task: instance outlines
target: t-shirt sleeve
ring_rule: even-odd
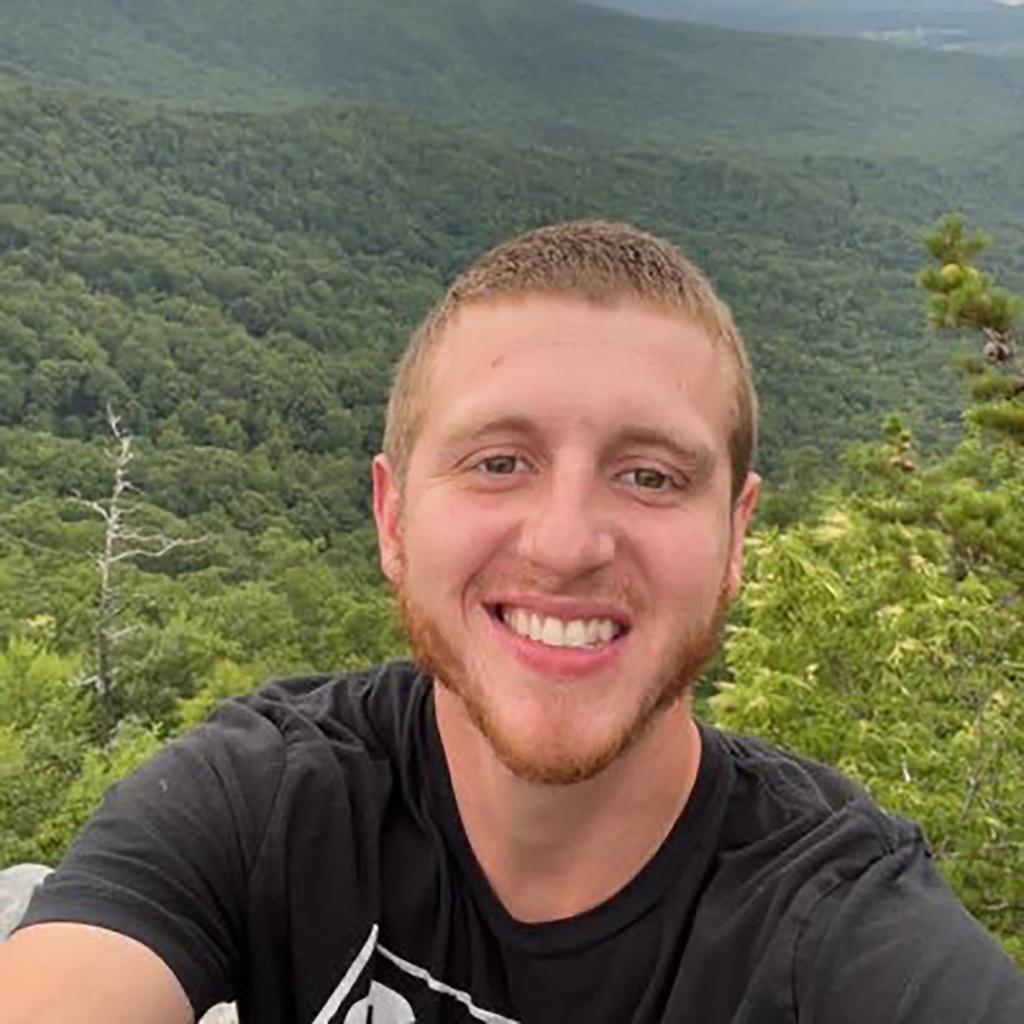
[[[286,749],[275,725],[243,704],[228,702],[205,725],[169,745],[131,777],[113,787],[56,870],[36,890],[20,927],[43,922],[76,922],[107,928],[138,940],[154,951],[172,969],[188,996],[198,1019],[210,1005],[235,998],[244,944],[249,877],[260,848],[284,768]]]
[[[995,941],[963,907],[939,875],[921,841],[907,844],[880,858],[857,878],[838,881],[818,902],[798,946],[795,976],[800,1020],[816,1024],[860,1024],[869,1020],[899,1024],[1020,1024],[1024,1019],[1024,977]]]

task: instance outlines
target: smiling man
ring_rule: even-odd
[[[355,675],[287,681],[223,706],[205,727],[175,743],[115,792],[35,898],[23,929],[0,954],[1,1021],[187,1022],[217,1000],[238,999],[244,1020],[258,1022],[609,1022],[1016,1022],[1024,1019],[1021,976],[938,878],[916,826],[884,814],[855,786],[826,768],[694,722],[689,689],[716,645],[725,613],[740,584],[743,543],[760,487],[751,469],[757,409],[747,357],[730,315],[698,270],[671,245],[627,225],[588,221],[543,228],[491,250],[460,277],[418,329],[395,375],[383,452],[374,462],[374,504],[383,569],[398,598],[415,659]]]

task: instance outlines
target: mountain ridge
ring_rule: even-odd
[[[826,41],[649,21],[573,0],[435,0],[413,7],[390,0],[354,0],[340,8],[323,0],[304,0],[287,8],[277,0],[224,0],[212,10],[196,0],[83,0],[75,15],[58,18],[59,0],[9,0],[0,16],[0,60],[40,81],[169,102],[232,109],[260,109],[323,102],[392,107],[464,128],[529,144],[641,147],[682,152],[693,145],[784,152],[937,153],[991,143],[1015,129],[1014,111],[1024,105],[1024,64],[920,53],[896,53],[887,47],[853,40]],[[989,111],[984,125],[965,115],[980,105]]]
[[[870,4],[847,0],[810,4],[789,0],[762,1],[724,0],[592,0],[600,5],[632,15],[668,21],[686,21],[740,30],[823,36],[856,37],[905,48],[919,48],[943,53],[956,52],[993,57],[1024,58],[1024,21],[1018,0],[907,0]]]

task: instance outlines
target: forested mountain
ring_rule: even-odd
[[[905,53],[859,41],[804,39],[729,32],[695,25],[663,24],[568,0],[434,0],[416,5],[397,0],[301,0],[220,0],[216,5],[195,0],[7,0],[0,11],[0,58],[10,73],[110,92],[232,108],[305,103],[323,100],[390,106],[517,141],[651,147],[689,153],[704,146],[795,152],[895,153],[935,156],[993,144],[1019,128],[1018,112],[1024,104],[1024,63],[998,63],[964,56]]]
[[[943,370],[948,355],[922,335],[912,294],[918,224],[935,218],[949,199],[943,180],[922,178],[908,202],[914,221],[887,219],[856,198],[865,166],[835,167],[830,190],[814,185],[821,172],[787,177],[737,161],[624,154],[593,163],[574,155],[482,142],[400,116],[323,110],[279,115],[206,115],[148,111],[132,105],[13,89],[0,93],[0,120],[5,140],[0,175],[0,423],[76,438],[102,436],[108,400],[143,435],[162,446],[211,445],[243,456],[278,438],[331,465],[331,476],[350,480],[333,462],[343,453],[364,459],[376,449],[388,367],[418,316],[454,270],[495,239],[543,221],[596,213],[636,220],[675,238],[712,273],[747,328],[765,398],[764,468],[778,469],[781,453],[814,442],[827,455],[852,438],[871,435],[880,413],[899,404],[933,441],[955,417],[956,399]],[[314,536],[364,516],[365,480],[330,501],[331,520],[302,530]],[[901,185],[876,168],[873,187],[899,194]],[[194,499],[184,505],[180,491],[166,497],[174,511],[199,512]]]

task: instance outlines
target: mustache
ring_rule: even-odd
[[[479,576],[472,583],[473,589],[480,594],[510,593],[557,597],[608,604],[636,613],[648,610],[648,603],[634,581],[617,573],[613,575],[605,568],[572,575],[546,570],[526,563],[490,569],[485,575]],[[407,557],[404,544],[399,547],[396,559],[396,579],[387,581],[393,596],[400,599],[407,566]]]
[[[475,581],[475,589],[485,595],[492,593],[509,593],[568,598],[605,604],[633,611],[644,611],[646,603],[635,583],[626,577],[609,575],[605,572],[570,577],[552,572],[539,571],[533,567],[525,567],[521,570],[514,569],[490,574]]]

